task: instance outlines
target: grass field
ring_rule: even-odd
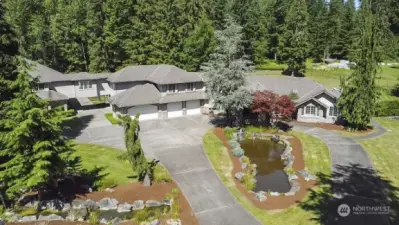
[[[315,225],[320,223],[313,219],[319,217],[314,212],[305,210],[298,205],[292,206],[287,209],[279,211],[265,211],[254,206],[236,187],[231,172],[233,166],[227,151],[222,143],[212,132],[208,132],[203,139],[203,143],[205,150],[219,177],[223,183],[240,203],[240,204],[264,224],[271,225],[302,224],[300,225]],[[322,172],[331,175],[329,151],[327,147],[319,140],[302,133],[294,132],[291,134],[296,136],[301,139],[301,141],[304,147],[304,156],[307,167],[312,173]],[[313,189],[316,193],[324,190],[321,186]],[[303,201],[311,201],[307,196]]]

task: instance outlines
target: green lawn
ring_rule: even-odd
[[[94,104],[102,104],[106,103],[109,98],[108,96],[102,96],[98,97],[89,97],[89,100]]]
[[[131,166],[128,161],[121,161],[116,158],[124,152],[121,150],[103,146],[90,144],[79,144],[75,146],[75,154],[81,157],[82,163],[83,168],[92,171],[93,169],[100,168],[102,169],[100,174],[105,176],[100,180],[98,184],[101,189],[114,185],[121,184],[138,181],[134,178],[131,177],[136,174],[134,174]],[[165,168],[158,164],[155,168],[154,173],[154,182],[168,182],[172,180],[168,172]]]
[[[373,163],[380,175],[391,181],[394,186],[399,187],[399,165],[398,161],[399,157],[399,120],[393,120],[385,118],[377,118],[381,125],[387,129],[392,130],[384,135],[377,138],[360,141],[359,142],[367,151]],[[399,193],[397,193],[398,199],[399,197]]]
[[[311,225],[318,224],[318,222],[312,219],[318,216],[311,211],[307,211],[296,205],[292,206],[285,210],[275,212],[263,210],[256,207],[244,196],[241,193],[235,186],[233,178],[231,175],[232,163],[229,157],[228,153],[223,144],[212,132],[208,132],[203,139],[203,143],[205,150],[219,177],[223,183],[241,204],[245,208],[264,224],[273,225],[299,224],[304,225]],[[329,153],[327,147],[320,141],[307,135],[296,132],[290,133],[297,136],[303,141],[305,162],[310,172],[315,174],[318,172],[327,173],[327,176],[331,174]],[[314,189],[315,193],[323,190],[320,186]],[[307,196],[303,201],[310,201]]]
[[[105,116],[110,123],[114,125],[119,125],[123,122],[122,121],[118,119],[113,116],[113,113],[106,113]]]

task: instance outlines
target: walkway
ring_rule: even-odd
[[[208,118],[204,116],[187,117],[165,120],[157,120],[141,122],[140,137],[141,143],[147,157],[152,157],[158,159],[166,168],[170,173],[186,197],[201,225],[261,225],[260,221],[257,220],[240,205],[221,182],[210,163],[201,145],[203,136],[212,126],[209,122]]]

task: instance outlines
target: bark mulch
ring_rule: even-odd
[[[291,124],[296,125],[294,124],[306,126],[317,127],[328,130],[343,131],[349,131],[342,125],[335,124],[319,123],[308,123],[295,121]],[[374,131],[374,129],[373,127],[369,127],[365,130],[360,130],[352,132],[353,133],[365,134],[370,133]]]
[[[236,179],[234,179],[236,186],[244,196],[245,196],[257,207],[262,209],[273,210],[284,209],[301,201],[306,195],[309,190],[318,184],[314,181],[307,182],[301,176],[297,176],[299,177],[298,181],[300,186],[300,190],[293,196],[267,196],[267,200],[263,202],[258,201],[254,199],[254,193],[248,190]],[[293,138],[289,140],[293,149],[292,154],[294,157],[294,162],[293,167],[296,172],[305,168],[305,166],[302,151],[302,145],[300,140],[296,137]],[[241,171],[241,165],[238,158],[232,155],[232,151],[228,143],[227,137],[225,137],[223,128],[214,128],[214,133],[223,143],[228,151],[228,152],[233,163],[233,169],[231,174],[234,178],[234,174]]]
[[[153,200],[162,201],[165,195],[172,192],[173,188],[179,188],[175,182],[169,182],[171,183],[159,184],[153,184],[152,186],[148,187],[143,186],[141,183],[131,183],[118,186],[114,188],[114,192],[99,191],[97,192],[88,193],[84,195],[78,195],[76,199],[91,199],[97,201],[107,197],[117,199],[121,203],[126,202],[132,204],[136,200]],[[199,225],[198,221],[192,211],[191,207],[188,202],[184,195],[179,191],[179,202],[181,210],[180,218],[183,224],[195,225]],[[36,221],[38,222],[20,223],[8,223],[11,225],[15,224],[22,225],[86,225],[90,223],[82,222],[57,221]],[[128,221],[121,224],[123,225],[136,225],[136,223],[132,221]],[[165,219],[161,219],[161,225],[167,224],[166,223]]]

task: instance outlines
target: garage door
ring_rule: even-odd
[[[168,118],[181,117],[183,115],[182,106],[182,102],[178,102],[176,103],[168,103],[167,106],[168,114]]]
[[[128,114],[132,116],[133,117],[138,113],[140,113],[140,117],[139,120],[141,121],[145,120],[158,119],[158,107],[154,105],[145,105],[141,106],[137,106],[133,107],[128,110]]]
[[[187,101],[186,105],[187,109],[187,115],[194,115],[201,114],[200,101],[201,100],[196,100],[194,101]]]

